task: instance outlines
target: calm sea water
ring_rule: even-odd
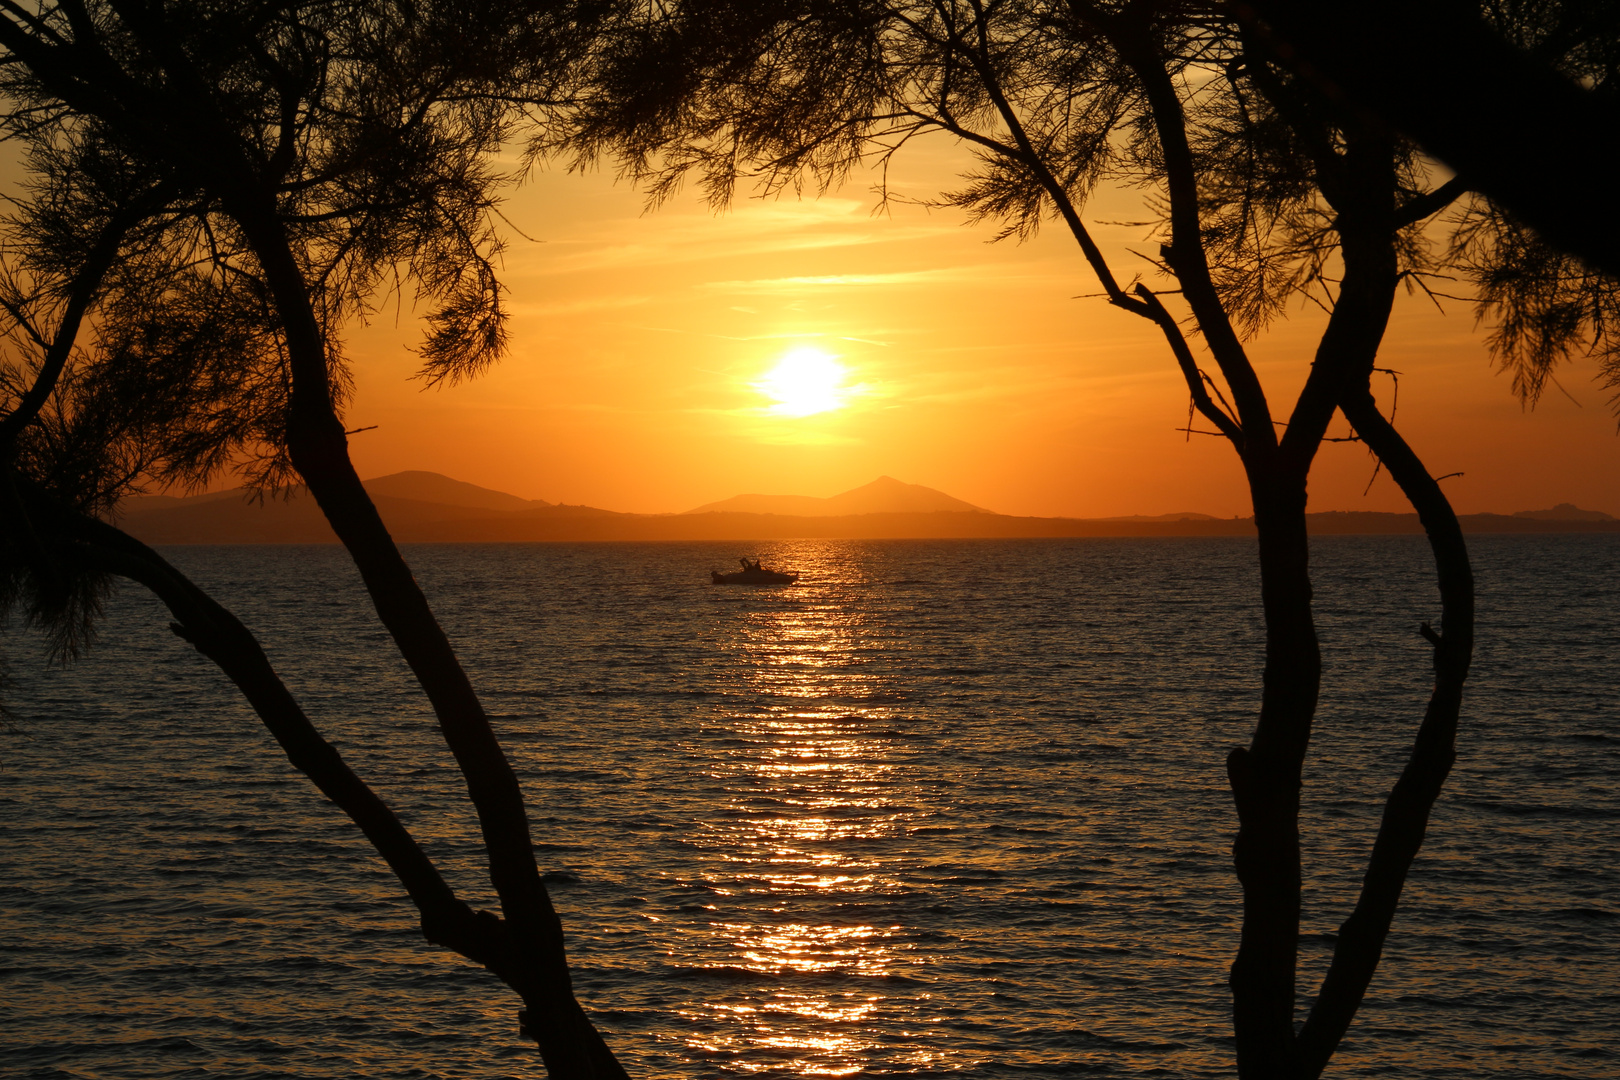
[[[794,589],[712,588],[706,574],[745,553],[733,544],[424,546],[406,552],[473,676],[525,783],[538,850],[569,932],[579,994],[636,1077],[850,1076],[1213,1076],[1231,1074],[1226,973],[1240,915],[1228,852],[1234,822],[1221,761],[1251,727],[1260,670],[1253,543],[1247,541],[799,542],[746,551],[805,571]],[[156,602],[130,588],[115,599],[98,649],[72,669],[47,671],[16,626],[8,634],[18,727],[0,736],[0,1073],[8,1077],[538,1077],[539,1060],[517,1034],[516,1000],[490,976],[420,941],[411,907],[355,831],[287,762],[214,668],[168,633]],[[1482,628],[1459,754],[1374,987],[1332,1074],[1491,1078],[1620,1076],[1620,688],[1620,537],[1474,537]],[[493,907],[458,774],[336,548],[175,548],[170,556],[255,628],[310,714],[404,817],[469,901]],[[1439,607],[1421,538],[1320,538],[1314,547],[1328,676],[1307,783],[1304,1006],[1353,896],[1384,793],[1399,768],[1430,684],[1429,653],[1415,626]]]

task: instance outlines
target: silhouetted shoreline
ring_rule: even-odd
[[[1028,517],[972,512],[882,513],[840,516],[806,516],[740,513],[657,515],[619,513],[581,506],[557,506],[503,513],[378,495],[375,504],[396,540],[403,542],[476,542],[685,541],[814,538],[839,539],[920,539],[1253,536],[1253,518],[1158,521]],[[296,498],[255,504],[232,498],[131,512],[120,523],[128,531],[148,544],[297,544],[337,542],[312,499]],[[1314,535],[1420,534],[1423,530],[1416,514],[1335,511],[1308,515],[1308,526]],[[1620,533],[1620,520],[1550,520],[1494,514],[1459,515],[1464,533]]]

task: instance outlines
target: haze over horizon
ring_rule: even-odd
[[[1006,515],[995,508],[970,504],[945,492],[885,475],[853,488],[826,496],[779,493],[742,493],[677,512],[653,512],[653,516],[688,516],[708,513],[765,514],[805,517],[849,516],[876,513],[928,513],[938,511],[1026,517],[1068,517],[1072,515]],[[504,491],[472,483],[429,470],[408,470],[362,479],[371,495],[410,500],[425,506],[436,505],[503,512],[544,509],[578,508],[617,514],[645,513],[587,502],[571,504],[541,499],[526,499]],[[1556,520],[1578,517],[1620,518],[1601,506],[1580,506],[1566,501],[1544,506],[1487,509],[1476,513]],[[138,496],[124,504],[125,510],[151,510],[218,500],[245,489],[237,487],[187,495]],[[1094,515],[1093,520],[1196,518],[1220,518],[1197,510],[1181,509],[1150,514]]]

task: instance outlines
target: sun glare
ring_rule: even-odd
[[[852,389],[844,384],[849,371],[832,356],[812,347],[794,348],[757,382],[751,384],[757,391],[776,402],[767,410],[774,415],[788,417],[803,417],[843,408]]]

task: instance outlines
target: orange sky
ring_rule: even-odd
[[[1250,512],[1236,456],[1220,439],[1182,436],[1188,398],[1170,357],[1149,323],[1079,295],[1098,291],[1071,240],[1054,228],[1030,244],[986,244],[993,229],[964,226],[960,213],[901,205],[876,217],[868,179],[818,199],[748,201],[717,217],[690,190],[662,209],[644,214],[640,194],[606,174],[538,173],[505,208],[516,228],[503,264],[511,298],[513,350],[501,367],[466,385],[425,391],[410,379],[417,327],[392,309],[350,340],[360,386],[349,424],[378,426],[351,439],[362,476],[422,468],[527,497],[639,512],[675,512],[741,493],[831,495],[887,474],[1005,513],[1080,517],[1193,510],[1225,516]],[[1566,501],[1620,515],[1620,446],[1614,420],[1591,365],[1567,371],[1562,382],[1579,403],[1553,391],[1534,412],[1524,412],[1490,364],[1465,304],[1441,317],[1424,297],[1402,297],[1381,360],[1402,372],[1398,423],[1435,473],[1465,473],[1445,483],[1459,512],[1531,510]],[[801,418],[773,415],[754,384],[789,350],[806,345],[837,357],[859,389],[842,409]],[[1329,445],[1312,474],[1312,509],[1407,510],[1387,476],[1362,495],[1373,466],[1359,445]],[[1252,347],[1279,418],[1302,382],[1322,316],[1302,310]],[[926,198],[951,183],[952,163],[943,141],[900,161],[890,185],[902,195]],[[1123,278],[1148,267],[1125,249],[1142,246],[1142,228],[1099,225],[1096,230]],[[1138,192],[1100,197],[1085,213],[1092,221],[1142,219]]]

